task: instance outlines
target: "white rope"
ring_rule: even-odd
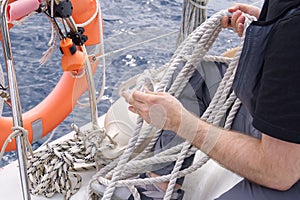
[[[96,11],[92,17],[84,24],[85,26],[95,19],[95,18],[98,14],[99,27],[100,39],[100,55],[104,55],[105,54],[104,41],[104,37],[103,32],[104,34],[102,23],[103,20],[101,10],[101,6],[99,0],[96,0],[97,7]],[[97,105],[102,99],[105,91],[106,83],[106,61],[105,57],[102,57],[101,62],[102,60],[102,83],[100,88],[99,95],[96,100]],[[77,100],[77,105],[80,107],[87,107],[91,104],[87,103],[82,103],[78,101]],[[97,59],[96,55],[93,55],[93,61],[95,62]]]
[[[50,5],[50,17],[47,15],[46,15],[48,18],[50,22],[51,28],[51,33],[50,38],[48,44],[49,48],[44,52],[43,51],[43,56],[40,60],[40,65],[43,65],[50,59],[54,52],[56,48],[56,41],[58,38],[58,30],[53,19],[54,15],[54,0],[51,0]],[[55,33],[56,30],[56,35]]]
[[[0,156],[0,160],[2,159],[8,144],[14,139],[18,136],[22,136],[23,140],[24,140],[25,148],[29,149],[29,151],[32,155],[32,150],[31,145],[28,138],[28,131],[23,128],[24,127],[13,127],[12,130],[13,132],[8,136],[3,145],[1,149]]]
[[[103,195],[103,199],[110,199],[116,187],[130,187],[140,185],[152,184],[169,181],[169,184],[164,199],[170,199],[172,194],[176,179],[196,170],[208,161],[209,157],[205,156],[199,161],[188,168],[180,171],[184,158],[191,155],[196,152],[196,148],[190,148],[190,143],[186,142],[180,145],[171,148],[167,151],[173,154],[162,154],[151,157],[145,158],[147,154],[144,152],[129,160],[131,153],[134,152],[135,143],[139,140],[139,134],[144,136],[140,140],[144,140],[145,134],[149,133],[150,129],[149,127],[144,134],[139,132],[143,121],[139,118],[137,126],[125,152],[119,159],[118,164],[114,163],[113,167],[110,165],[110,172],[106,171],[109,176],[105,176],[101,170],[94,176],[89,185],[96,182],[107,187]],[[178,48],[171,59],[163,68],[166,69],[164,76],[157,88],[157,91],[165,91],[166,86],[171,80],[172,75],[180,64],[186,63],[172,84],[168,92],[177,98],[194,72],[196,64],[205,59],[213,61],[213,56],[204,56],[212,45],[221,29],[220,24],[221,18],[226,15],[231,15],[226,11],[220,11],[210,18],[193,32],[188,37]],[[230,64],[211,103],[209,107],[202,117],[202,118],[213,124],[220,125],[221,118],[225,116],[231,106],[232,108],[230,111],[225,124],[225,128],[229,128],[239,107],[240,103],[234,94],[230,94],[230,90],[241,49],[240,47],[234,59],[228,59],[216,57],[219,62],[221,60]],[[172,174],[154,178],[138,179],[126,179],[134,174],[145,172],[147,166],[157,163],[166,163],[176,161]],[[160,131],[157,131],[150,143],[146,148],[148,153],[159,136]],[[91,199],[93,193],[91,188],[89,188],[89,199]],[[225,108],[219,106],[225,104]],[[141,87],[138,82],[137,88]],[[139,200],[139,196],[134,195]],[[216,116],[211,118],[211,115]],[[145,77],[149,77],[147,74]],[[131,189],[129,191],[135,191]]]
[[[112,55],[126,50],[132,48],[143,45],[143,44],[147,43],[163,38],[167,37],[176,33],[178,33],[178,31],[174,31],[169,33],[168,33],[152,38],[145,40],[141,42],[135,43],[131,45],[127,46],[126,47],[115,50],[112,51],[104,54],[102,54],[98,56],[96,56],[96,58],[97,60],[103,57],[105,57],[112,56]]]
[[[206,20],[206,6],[208,2],[204,0],[185,0],[183,1],[182,14],[182,19],[181,23],[180,30],[177,40],[177,46],[192,32],[203,22]]]
[[[190,145],[190,143],[186,141],[181,150],[180,154],[179,154],[172,172],[171,173],[170,181],[169,182],[164,198],[166,200],[170,200],[175,187],[177,178],[179,175],[180,168],[181,168],[185,158],[188,152]]]

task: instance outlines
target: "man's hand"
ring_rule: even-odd
[[[232,17],[230,18],[227,16],[223,17],[221,23],[223,28],[227,28],[232,27],[235,32],[237,32],[240,37],[242,36],[244,29],[245,17],[242,13],[246,13],[257,18],[259,17],[260,13],[260,8],[253,6],[245,4],[235,4],[227,10],[231,13],[232,13]]]
[[[182,118],[182,110],[184,109],[181,103],[174,97],[167,93],[159,92],[155,92],[145,91],[147,92],[134,91],[133,93],[123,92],[122,95],[125,99],[130,105],[128,108],[131,111],[138,114],[148,123],[158,128],[162,128],[167,130],[178,131]]]

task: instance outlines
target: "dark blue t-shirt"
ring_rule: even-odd
[[[287,141],[300,144],[300,12],[298,11],[290,15],[286,19],[282,21],[273,29],[267,42],[267,45],[264,54],[261,78],[258,93],[256,100],[255,110],[253,116],[253,126],[262,132],[270,136]],[[263,23],[267,23],[278,20],[283,15],[290,10],[299,6],[300,1],[290,0],[283,1],[283,0],[266,1],[264,5],[258,21],[262,21]]]

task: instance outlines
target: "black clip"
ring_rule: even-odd
[[[11,103],[10,96],[6,91],[8,88],[9,87],[4,87],[1,83],[0,86],[0,97],[4,99],[5,103],[8,103],[6,104],[10,107],[12,107]]]
[[[78,30],[77,32],[73,32],[73,31],[67,33],[67,37],[70,38],[71,38],[75,45],[80,46],[81,46],[88,40],[88,36],[84,35],[83,36],[84,31],[85,31],[83,27],[78,27],[77,30]]]
[[[72,4],[70,0],[62,0],[64,1],[60,1],[59,4],[54,3],[54,6],[53,10],[54,10],[53,16],[56,17],[64,18],[68,18],[72,16],[73,8]],[[48,6],[48,10],[47,10],[50,16],[51,16],[50,6]]]

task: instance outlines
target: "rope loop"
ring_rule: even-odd
[[[12,127],[12,131],[13,131],[7,138],[4,143],[1,149],[0,156],[0,160],[2,159],[5,152],[6,146],[7,148],[8,143],[12,142],[12,140],[18,136],[22,136],[20,137],[24,140],[25,148],[27,148],[32,156],[33,152],[32,154],[32,148],[28,138],[28,131],[22,127],[20,126],[14,126],[16,127]]]

